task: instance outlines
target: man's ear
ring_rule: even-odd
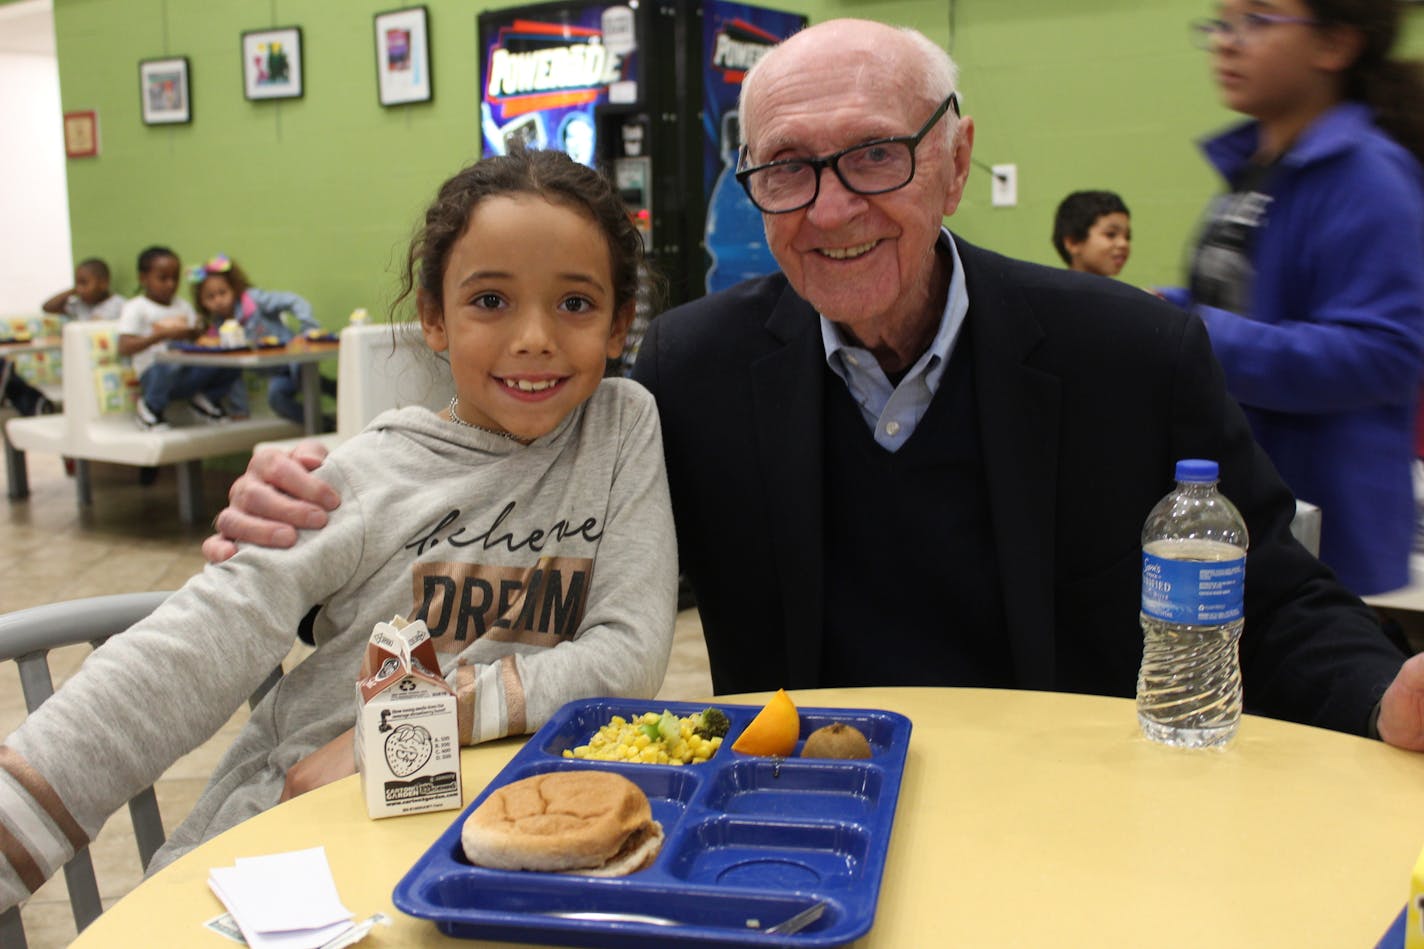
[[[420,321],[422,334],[428,346],[435,352],[442,352],[448,349],[449,344],[445,326],[443,312],[440,306],[424,289],[417,291],[417,309]]]
[[[616,311],[611,324],[610,333],[605,352],[608,359],[617,359],[622,355],[626,342],[626,338],[636,312],[636,301],[629,301]]]
[[[955,212],[962,198],[970,171],[975,128],[973,118],[966,116],[961,118],[951,146],[952,152],[948,159],[951,164],[952,174],[951,187],[947,190],[942,214],[947,217]]]

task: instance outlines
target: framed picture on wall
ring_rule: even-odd
[[[167,58],[140,61],[141,107],[142,119],[145,124],[180,124],[190,122],[192,117],[190,96],[189,63],[187,57],[171,57]]]
[[[433,97],[429,52],[427,7],[421,6],[376,14],[374,18],[375,43],[377,66],[378,96],[381,106],[387,106],[429,101]]]
[[[250,100],[296,98],[303,96],[301,31],[299,27],[282,28],[242,32],[241,39],[245,97]]]
[[[63,123],[66,157],[73,158],[96,157],[99,153],[99,140],[97,114],[96,110],[80,110],[63,113]]]

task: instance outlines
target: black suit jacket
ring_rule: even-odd
[[[967,316],[1005,627],[973,632],[1008,639],[1016,688],[1132,695],[1141,654],[1139,616],[1142,525],[1150,509],[1173,485],[1174,463],[1185,456],[1220,461],[1223,492],[1244,512],[1251,535],[1242,654],[1247,708],[1266,714],[1362,734],[1372,708],[1403,662],[1367,609],[1289,535],[1295,503],[1229,396],[1200,321],[1128,285],[1011,260],[958,241],[970,302]],[[679,307],[654,320],[641,346],[633,375],[655,393],[660,410],[682,565],[697,595],[717,692],[836,686],[820,677],[823,594],[822,400],[825,360],[816,314],[779,273]],[[866,590],[866,597],[905,595],[905,590]],[[901,630],[879,631],[891,651]]]

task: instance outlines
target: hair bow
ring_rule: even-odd
[[[200,283],[210,275],[228,273],[232,268],[232,263],[229,257],[223,253],[215,256],[205,263],[190,268],[188,275],[190,283]]]

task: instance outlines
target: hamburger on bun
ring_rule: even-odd
[[[622,876],[651,865],[663,842],[662,826],[652,819],[648,797],[632,782],[616,773],[594,770],[569,770],[539,774],[504,785],[490,794],[467,818],[462,830],[462,847],[471,864],[495,869],[565,872],[596,876]]]

